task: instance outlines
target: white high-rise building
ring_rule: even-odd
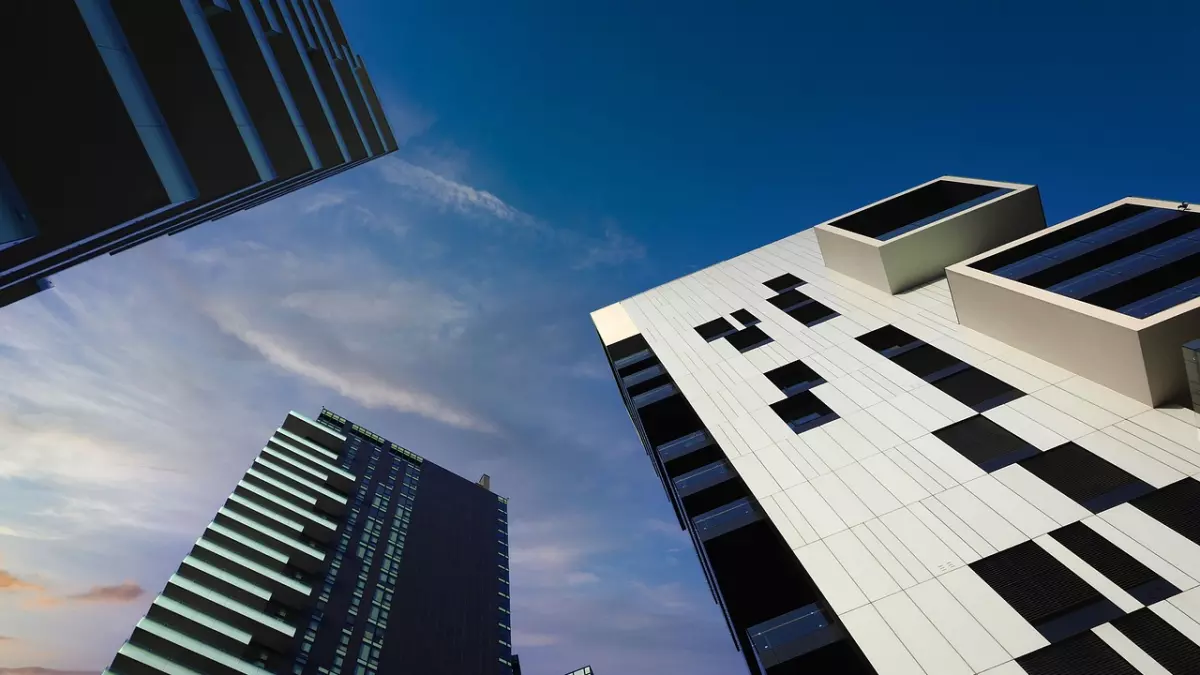
[[[751,672],[905,675],[1062,675],[1200,673],[1200,439],[1189,396],[1187,341],[1200,336],[1200,213],[1182,203],[1129,198],[1047,229],[1036,186],[944,177],[592,313],[630,415],[682,525],[690,534],[713,595]]]

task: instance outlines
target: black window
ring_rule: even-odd
[[[1149,493],[1154,488],[1107,461],[1072,442],[1068,442],[1020,462],[1023,467],[1078,503],[1096,513]]]
[[[837,415],[817,397],[809,391],[805,391],[770,405],[771,407],[792,430],[799,433],[837,419]]]
[[[787,314],[806,326],[811,327],[839,315],[836,311],[815,300],[809,300],[808,302],[788,310]]]
[[[786,273],[764,283],[764,285],[778,293],[782,293],[795,288],[805,282],[792,274]]]
[[[1038,454],[1039,449],[982,415],[977,415],[934,432],[932,434],[941,440],[985,471],[994,471]]]
[[[861,343],[884,355],[889,357],[902,350],[911,348],[921,341],[893,325],[887,325],[865,334],[857,338]]]
[[[710,342],[734,333],[738,330],[726,319],[722,317],[696,327],[697,333]]]
[[[1122,657],[1098,636],[1089,631],[1055,644],[1050,645],[1016,659],[1017,664],[1029,675],[1140,675],[1139,671]]]
[[[740,351],[745,352],[768,343],[773,340],[757,326],[750,326],[739,331],[727,337],[728,342]]]
[[[748,311],[744,309],[739,309],[731,314],[732,317],[744,326],[750,326],[759,323],[760,320]]]
[[[1011,606],[1049,641],[1055,642],[1105,623],[1123,614],[1120,609],[1037,544],[1030,540],[970,564],[971,568]]]
[[[1126,552],[1083,523],[1078,522],[1051,532],[1050,536],[1145,605],[1153,604],[1179,593],[1178,589]]]
[[[767,299],[771,304],[782,310],[787,311],[804,303],[811,302],[811,298],[795,289],[786,291]]]
[[[970,367],[960,360],[938,349],[927,344],[922,344],[918,346],[891,357],[891,360],[921,378],[931,382]]]
[[[765,376],[785,394],[790,396],[812,388],[824,382],[821,376],[801,361],[797,360],[784,366],[766,372]]]
[[[1188,675],[1200,673],[1200,647],[1194,643],[1149,608],[1143,608],[1111,622],[1115,627],[1168,671],[1174,675]]]
[[[1024,392],[993,376],[977,368],[969,366],[962,370],[941,378],[932,383],[937,388],[976,411],[981,413],[1023,396]]]
[[[1195,543],[1200,544],[1200,482],[1189,477],[1131,501],[1133,505]]]

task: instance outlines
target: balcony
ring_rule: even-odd
[[[320,446],[337,456],[338,456],[346,440],[346,436],[335,431],[324,425],[319,424],[313,420],[292,410],[284,421],[283,429]]]
[[[694,518],[693,524],[698,537],[703,541],[707,541],[728,533],[763,519],[763,515],[748,497],[742,498]]]
[[[817,603],[812,603],[752,627],[747,632],[760,667],[767,673],[777,672],[776,667],[844,639],[846,634],[842,627],[833,624]]]
[[[953,177],[942,177],[814,227],[825,265],[829,268],[885,292],[894,294],[942,276],[946,267],[1044,228],[1045,222],[1038,191],[1035,186]]]

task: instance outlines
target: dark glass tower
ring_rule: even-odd
[[[274,675],[417,673],[424,675],[512,675],[506,499],[431,462],[327,410],[314,421],[293,411],[272,437],[114,659],[105,675],[187,674]]]
[[[48,287],[48,276],[103,253],[116,253],[163,234],[171,234],[260,204],[397,149],[397,143],[361,57],[353,53],[330,0],[7,0],[0,3],[0,58],[5,64],[5,99],[22,103],[5,107],[5,124],[0,125],[0,307]]]

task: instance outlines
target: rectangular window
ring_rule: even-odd
[[[816,396],[809,391],[803,391],[784,400],[774,403],[770,406],[783,421],[794,431],[798,434],[834,420],[839,417]]]
[[[750,326],[739,331],[727,337],[727,341],[741,352],[746,352],[771,342],[771,338],[757,326]]]
[[[764,283],[764,285],[778,293],[782,293],[795,288],[801,285],[805,282],[791,273],[785,273]]]
[[[1069,442],[1021,461],[1020,465],[1095,514],[1151,492],[1153,487],[1118,467],[1072,442]]]
[[[813,370],[802,361],[798,360],[767,372],[764,375],[785,394],[791,396],[810,389],[825,382],[824,378]]]
[[[1131,675],[1140,675],[1140,671],[1134,667],[1093,632],[1088,631],[1017,658],[1016,662],[1024,672],[1030,675]]]
[[[1179,590],[1132,556],[1083,523],[1077,522],[1049,533],[1053,538],[1102,574],[1145,605],[1150,605],[1177,594]]]
[[[1200,544],[1200,482],[1192,478],[1185,478],[1130,502],[1134,506],[1195,543]]]
[[[695,327],[696,332],[707,341],[711,342],[734,333],[738,331],[728,320],[722,317]]]
[[[1035,456],[1041,452],[1037,448],[991,420],[981,415],[976,415],[960,422],[935,431],[932,434],[985,471],[991,472],[1017,462]]]

